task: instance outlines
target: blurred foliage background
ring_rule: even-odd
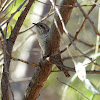
[[[34,27],[24,32],[23,31],[30,27],[31,27],[33,22],[36,23],[38,22],[47,15],[50,9],[51,5],[49,0],[39,0],[41,1],[36,0],[29,12],[26,18],[20,31],[20,35],[18,37],[13,49],[13,57],[22,59],[29,62],[34,63],[38,63],[41,54],[41,50],[37,41],[36,36],[36,30]],[[99,94],[97,95],[91,92],[90,92],[88,88],[87,90],[84,84],[77,76],[74,72],[69,72],[71,76],[71,77],[67,79],[63,74],[62,72],[52,72],[45,84],[43,89],[42,89],[39,97],[38,100],[86,100],[87,98],[90,100],[98,100],[100,99],[100,95]],[[35,69],[35,67],[18,61],[13,61],[12,59],[10,67],[10,81],[13,93],[14,93],[15,100],[22,100],[23,97],[28,84],[31,77]],[[91,25],[87,19],[82,29],[78,36],[77,40],[75,42],[78,48],[83,52],[89,52],[85,55],[92,56],[98,60],[95,61],[99,64],[100,64],[99,49],[99,45],[98,48],[98,52],[96,52],[97,35],[95,33]],[[10,17],[13,12],[19,7],[24,0],[1,0],[0,3],[0,24],[1,24]],[[84,19],[84,17],[78,7],[74,7],[69,21],[66,27],[72,38],[73,37],[74,37],[77,31],[80,27]],[[100,14],[99,15],[100,8],[99,10],[100,5],[100,1],[98,0],[96,7],[93,10],[89,16],[92,20],[94,24],[99,31],[100,33],[100,26],[99,22]],[[80,56],[81,54],[76,50],[75,49],[73,45],[72,44],[70,48],[69,49],[72,56],[76,63],[87,61],[86,63],[88,63],[87,58]],[[62,58],[64,62],[64,65],[66,65],[70,67],[75,67],[75,65],[68,51],[67,51],[62,54]],[[11,31],[13,28],[21,12],[24,8],[23,6],[22,9],[16,13],[14,17],[11,20],[9,24],[8,29],[7,38],[9,38]],[[100,75],[92,74],[87,74],[87,78],[99,89],[100,81]],[[62,37],[61,44],[61,50],[63,49],[70,43],[65,33]],[[78,0],[78,2],[82,5],[93,5],[95,0]],[[0,76],[2,73],[3,57],[2,52],[2,48],[0,44]],[[52,15],[44,20],[44,22],[50,26],[53,20],[54,16],[54,14],[52,14]],[[100,67],[93,65],[93,63],[90,63],[87,67],[88,70],[94,69],[99,71]],[[91,7],[92,6],[82,6],[82,7],[86,13],[87,14]],[[10,3],[11,3],[9,7],[6,9],[2,8],[5,3],[7,3],[6,4],[5,8]],[[56,71],[58,70],[55,65],[54,65],[52,70]],[[60,0],[55,0],[57,5],[62,1]],[[3,25],[3,30],[5,30],[5,25]],[[66,84],[68,84],[72,87],[67,87],[69,86]],[[97,54],[96,58],[94,56]],[[98,39],[98,43],[100,44],[99,41]],[[91,50],[90,51],[90,52],[87,51]],[[80,94],[82,93],[83,95]]]

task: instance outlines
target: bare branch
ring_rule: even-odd
[[[9,54],[10,56],[12,53],[12,49],[18,34],[21,27],[23,23],[23,21],[24,21],[26,16],[29,11],[29,10],[32,5],[34,1],[35,0],[29,0],[26,6],[25,7],[25,8],[22,12],[18,19],[12,32],[11,31],[11,35],[10,38],[6,40],[6,34],[5,32],[4,41],[3,47],[4,57],[4,62],[3,73],[1,82],[2,94],[2,100],[9,100],[9,91],[8,87],[9,79],[8,80],[9,74],[8,75],[9,71],[9,70],[11,58],[6,54],[5,49]],[[27,0],[24,0],[24,1],[19,7],[11,16],[8,20],[1,25],[1,26],[5,24],[5,23],[9,24],[8,23],[16,13],[17,12],[18,12],[25,3]],[[7,28],[6,29],[7,31]]]
[[[64,32],[65,32],[68,37],[69,41],[73,44],[74,48],[80,52],[83,56],[87,58],[93,63],[96,65],[100,66],[100,65],[96,63],[92,60],[93,59],[89,57],[82,52],[76,45],[71,38],[67,30],[66,31],[66,27],[63,19],[58,9],[54,4],[53,0],[50,0],[56,11],[58,15],[61,22],[62,27]],[[58,55],[62,54],[60,53],[62,52],[58,53],[52,56]],[[66,48],[62,51],[64,52],[67,48]],[[59,44],[59,43],[58,42],[58,44]]]
[[[5,49],[6,54],[11,58],[9,59],[13,59],[14,61],[18,61],[31,65],[36,67],[40,67],[40,66],[36,64],[30,63],[21,59],[18,59],[14,57],[10,56],[10,55]]]
[[[86,55],[90,53],[95,50],[95,47],[93,47],[89,49],[84,52],[85,56]],[[68,59],[72,59],[73,58],[69,56],[68,57],[64,57],[63,60],[63,61]],[[83,55],[76,55],[74,56],[73,57],[74,58],[83,57]]]
[[[94,30],[97,35],[100,35],[100,34],[94,25],[93,21],[90,19],[88,15],[86,15],[86,14],[80,5],[77,1],[78,0],[74,0],[82,13],[84,17],[88,19]]]
[[[77,72],[74,70],[76,69],[71,67],[65,66],[63,65],[58,62],[57,62],[55,58],[53,58],[54,63],[57,65],[61,66],[62,67],[66,70],[72,71],[73,72]],[[86,70],[86,73],[89,74],[100,74],[100,71],[92,70],[93,71],[89,70]]]
[[[77,39],[78,35],[83,27],[87,18],[86,16],[81,26],[78,31],[77,31],[75,36],[73,40],[73,42]],[[95,6],[93,6],[89,11],[87,15],[87,16],[91,13]],[[60,51],[59,55],[60,54],[66,51],[68,49],[66,48],[61,51]],[[72,43],[72,42],[67,46],[70,47]],[[95,0],[95,4],[97,1],[99,0]]]
[[[55,13],[53,11],[52,13],[48,13],[40,22],[42,22]],[[30,27],[21,32],[19,32],[19,35],[33,28],[34,26],[34,25]]]
[[[9,83],[13,83],[20,82],[29,81],[33,78],[31,77],[27,77],[25,78],[17,79],[9,80]]]

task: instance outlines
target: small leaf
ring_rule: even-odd
[[[86,78],[83,82],[86,88],[94,94],[100,94],[100,92],[96,86],[91,82],[87,79]]]
[[[83,67],[83,64],[79,62],[76,64],[75,65],[75,69],[79,79],[82,81],[84,81],[86,78],[86,70],[84,65]]]

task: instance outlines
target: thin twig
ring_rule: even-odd
[[[73,42],[76,40],[80,32],[84,25],[87,18],[86,16],[81,26],[77,32],[76,33],[74,37]],[[92,11],[96,5],[92,7],[89,11],[87,15],[88,16]],[[62,50],[59,54],[60,54],[67,50],[67,48],[66,48]],[[70,47],[72,43],[71,43],[67,46]],[[95,4],[97,1],[99,0],[95,0]]]
[[[15,57],[10,56],[8,52],[5,50],[6,54],[12,59],[15,61],[19,61],[27,64],[32,65],[36,67],[40,67],[40,66],[36,64],[30,63],[21,59],[13,58]]]
[[[43,18],[42,19],[40,22],[42,22],[55,13],[53,12],[51,13],[49,13]],[[21,32],[19,32],[19,35],[33,28],[34,26],[34,25],[30,27]]]
[[[89,49],[84,52],[85,56],[86,55],[90,53],[95,50],[95,47],[93,47]],[[65,57],[62,59],[63,61],[69,59],[73,59],[69,56],[67,57]],[[82,57],[84,56],[82,55],[77,55],[73,56],[73,58]]]
[[[11,83],[19,82],[30,81],[32,77],[27,77],[27,78],[15,79],[9,80],[10,84]]]
[[[81,26],[77,32],[76,33],[75,38],[74,36],[73,43],[77,38],[79,33],[83,27],[87,18],[86,16]],[[95,6],[93,6],[89,11],[87,15],[87,16],[91,13]],[[60,54],[66,51],[68,49],[66,48],[64,49],[57,54]],[[67,46],[70,47],[72,43],[71,43]],[[98,0],[95,0],[96,3]]]
[[[86,15],[86,14],[80,5],[77,1],[78,0],[74,0],[82,13],[84,17],[88,19],[95,32],[96,34],[100,36],[100,34],[94,25],[93,21],[92,21],[88,15]]]
[[[75,35],[75,37],[70,34],[69,34],[72,39],[73,37],[73,41],[77,40],[79,42],[89,47],[92,47],[96,45],[94,45],[87,43],[86,42],[79,39],[77,39],[78,34],[76,37]],[[71,42],[71,44],[72,44],[72,43]],[[70,44],[69,43],[69,45],[70,45]],[[69,46],[68,45],[68,47],[69,47]]]
[[[93,59],[89,57],[82,52],[76,45],[71,38],[67,30],[66,31],[66,26],[65,25],[62,17],[58,9],[54,4],[53,0],[50,0],[56,11],[58,15],[62,25],[64,31],[68,37],[69,41],[73,44],[74,48],[79,51],[83,56],[84,54],[84,57],[88,58],[91,62],[99,66],[100,66],[100,65],[96,63],[92,60]],[[58,55],[60,54],[56,54],[52,56]],[[67,48],[63,49],[66,50],[66,49]]]
[[[68,71],[76,72],[75,69],[75,68],[70,67],[60,64],[62,63],[56,62],[58,61],[54,58],[52,58],[53,62],[57,65],[61,66],[62,67]],[[100,74],[100,71],[92,70],[93,71],[89,70],[86,70],[86,73],[89,74]]]
[[[87,97],[79,91],[73,87],[66,83],[61,81],[59,78],[57,78],[59,82],[60,82],[65,85],[66,85],[74,90],[84,97],[88,100],[90,99]]]

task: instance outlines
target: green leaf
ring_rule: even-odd
[[[85,86],[88,90],[94,94],[100,94],[100,92],[96,86],[91,82],[87,79],[86,78],[83,82]]]
[[[86,78],[86,70],[84,65],[83,67],[83,63],[79,62],[77,63],[75,63],[75,67],[76,73],[78,77],[81,81],[84,81]]]

